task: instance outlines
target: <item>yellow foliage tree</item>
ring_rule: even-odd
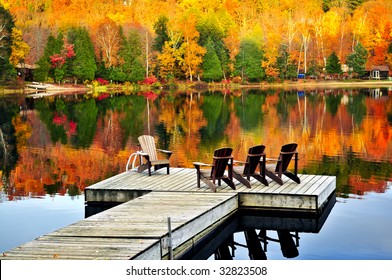
[[[12,28],[12,52],[10,58],[10,62],[14,65],[16,66],[19,62],[23,61],[28,54],[30,50],[30,48],[23,40],[22,35],[22,31],[16,28]]]
[[[162,52],[157,56],[159,63],[159,73],[160,77],[168,77],[166,76],[171,75],[175,76],[177,55],[178,50],[175,49],[171,43],[167,42],[165,42]]]
[[[199,74],[200,71],[199,66],[201,65],[203,57],[206,52],[205,48],[201,47],[197,42],[200,35],[196,28],[196,19],[194,15],[190,15],[183,18],[183,34],[184,40],[179,50],[182,55],[179,63],[182,69],[185,73],[186,77],[189,77],[190,81],[192,82],[195,75]]]

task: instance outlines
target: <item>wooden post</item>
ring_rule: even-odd
[[[168,222],[168,244],[169,256],[169,260],[173,260],[173,253],[172,236],[171,223],[171,219],[169,216],[167,220]]]

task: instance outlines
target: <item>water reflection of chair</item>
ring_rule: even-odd
[[[296,143],[291,143],[282,146],[279,157],[276,159],[267,159],[267,161],[275,161],[277,164],[267,164],[266,167],[265,174],[280,185],[283,185],[282,174],[288,177],[299,184],[300,180],[297,175],[298,163],[298,152],[296,151],[297,145]],[[287,170],[291,161],[294,155],[294,172]]]
[[[224,242],[215,250],[214,255],[215,260],[231,260],[233,259],[235,247],[234,246],[234,236],[232,235],[229,239]]]
[[[169,159],[173,151],[169,151],[156,148],[154,137],[147,135],[143,135],[138,138],[142,151],[138,151],[137,153],[140,157],[140,165],[138,168],[138,173],[148,169],[149,176],[151,176],[151,167],[154,166],[154,170],[156,171],[159,169],[166,167],[167,169],[167,174],[169,174],[169,165],[170,167]],[[166,154],[166,159],[159,159],[157,151],[161,152]]]
[[[232,260],[235,255],[235,251],[238,247],[242,247],[247,249],[250,260],[266,260],[267,257],[260,243],[260,241],[255,229],[246,229],[242,232],[244,232],[245,239],[246,241],[246,245],[234,241],[234,237],[233,235],[219,246],[214,253],[215,259],[218,260]]]
[[[239,163],[243,165],[233,167],[233,175],[236,179],[249,188],[251,188],[250,181],[251,176],[259,181],[268,187],[268,183],[265,177],[265,167],[266,159],[264,151],[266,147],[263,145],[259,145],[249,148],[246,160],[244,162],[236,160],[234,163]],[[259,165],[259,172],[255,171]],[[262,161],[259,160],[263,157]]]
[[[260,230],[259,234],[258,235],[259,240],[263,243],[264,247],[264,252],[267,252],[267,249],[268,241],[279,242],[283,256],[287,258],[294,258],[298,256],[299,254],[298,248],[299,246],[299,236],[297,231],[296,230],[293,234],[288,230],[277,230],[278,239],[275,239],[267,236],[267,234],[266,230]]]
[[[233,180],[233,165],[232,148],[221,148],[214,151],[213,164],[209,164],[198,162],[193,162],[197,172],[197,186],[200,187],[200,181],[202,181],[209,186],[212,191],[216,193],[216,180],[218,180],[218,184],[220,187],[222,180],[229,185],[232,189],[236,189]],[[209,169],[202,169],[201,166],[205,166],[212,167]],[[226,169],[228,169],[226,176]]]
[[[299,252],[297,247],[299,246],[298,241],[299,237],[298,236],[298,232],[295,232],[295,235],[291,234],[288,230],[278,230],[277,232],[279,239],[280,244],[282,253],[284,257],[289,258],[294,258],[298,256]],[[296,239],[296,242],[294,242],[293,237],[297,238]]]
[[[251,260],[266,260],[267,258],[265,252],[262,247],[259,239],[255,229],[248,229],[244,231],[245,239],[246,239],[247,247],[249,252],[249,256]]]

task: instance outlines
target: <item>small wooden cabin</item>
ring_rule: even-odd
[[[24,63],[19,63],[16,68],[17,72],[19,77],[26,81],[33,81],[33,72],[37,67],[36,65],[32,65]]]
[[[390,70],[388,66],[386,65],[376,65],[378,66],[373,66],[369,69],[366,69],[366,72],[364,76],[363,77],[368,79],[375,80],[385,80],[389,78],[389,72]]]

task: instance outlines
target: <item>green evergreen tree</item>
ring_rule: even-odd
[[[163,15],[159,17],[157,21],[154,25],[154,30],[156,34],[154,41],[152,46],[154,50],[161,52],[166,41],[169,41],[169,37],[167,28],[167,24],[169,20],[166,16]]]
[[[197,29],[200,34],[199,41],[199,45],[204,46],[206,45],[208,40],[211,40],[213,46],[219,60],[222,71],[223,78],[227,79],[226,78],[230,73],[229,63],[230,61],[229,56],[229,52],[225,45],[224,40],[226,33],[224,29],[223,29],[215,16],[208,16],[200,21],[197,25]]]
[[[223,77],[221,65],[220,61],[216,52],[211,38],[209,38],[204,46],[207,51],[203,58],[202,66],[203,74],[203,78],[208,81],[220,81]]]
[[[140,59],[138,58],[137,58],[132,61],[131,68],[132,70],[128,78],[129,81],[134,83],[140,81],[142,81],[145,77],[145,69],[144,65]]]
[[[120,29],[121,45],[119,52],[119,55],[121,63],[120,67],[125,76],[125,81],[135,82],[143,80],[145,75],[145,68],[142,62],[142,41],[141,36],[139,32],[135,30],[131,30],[127,36],[125,36],[122,29]]]
[[[54,55],[55,54],[59,54],[61,51],[63,47],[63,37],[62,33],[59,33],[56,39],[51,33],[49,36],[42,56],[38,61],[37,63],[38,67],[34,72],[34,76],[35,80],[40,81],[45,81],[47,80],[49,76],[54,76],[54,71],[51,67],[50,57]]]
[[[11,33],[12,35],[12,30],[15,26],[14,20],[11,14],[0,4],[0,26],[2,27],[0,30],[0,83],[9,82],[16,78],[16,72],[13,66],[10,62],[9,59],[11,55],[12,51],[12,40]]]
[[[334,52],[327,58],[326,69],[327,73],[330,74],[340,74],[342,73],[342,69],[340,61],[335,52]]]
[[[361,43],[359,43],[354,47],[354,52],[349,55],[347,59],[347,64],[351,69],[352,67],[352,71],[360,76],[362,76],[365,72],[365,68],[367,60],[368,55],[368,51],[365,49]]]
[[[290,56],[287,50],[287,46],[282,45],[279,50],[279,55],[278,55],[276,64],[279,71],[279,78],[285,80],[295,78],[297,75],[297,70],[295,65],[291,62],[290,57]]]
[[[120,26],[119,31],[120,36],[121,40],[120,43],[120,47],[118,53],[120,64],[118,67],[119,68],[119,72],[121,72],[121,80],[122,78],[125,82],[131,71],[131,60],[132,62],[131,54],[131,48],[128,40],[124,33],[122,26]]]
[[[261,66],[261,62],[264,58],[263,51],[259,47],[256,42],[250,39],[245,39],[240,44],[240,48],[239,52],[236,57],[235,62],[235,69],[234,74],[242,76],[242,80],[247,80],[256,82],[262,80],[265,76],[265,72]]]
[[[74,45],[74,49],[76,56],[72,61],[71,70],[72,75],[76,77],[76,79],[83,83],[86,80],[93,80],[97,71],[97,67],[95,58],[94,47],[89,34],[85,28],[78,28],[72,29],[68,32],[68,42]]]

